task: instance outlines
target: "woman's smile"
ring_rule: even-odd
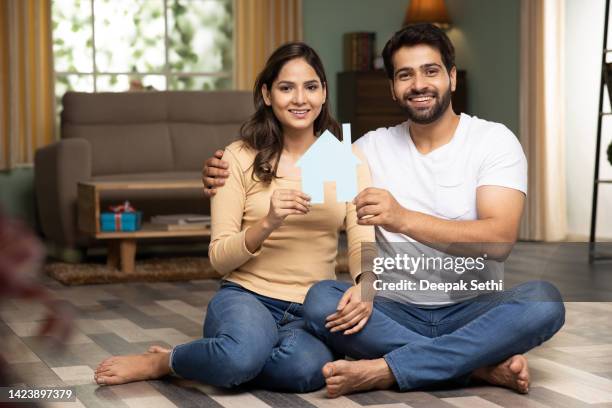
[[[291,113],[294,118],[299,119],[306,119],[308,115],[311,110],[309,109],[302,108],[298,109],[289,109],[290,114]]]

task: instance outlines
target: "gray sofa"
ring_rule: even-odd
[[[35,157],[35,186],[39,219],[42,231],[46,239],[63,248],[82,248],[91,245],[93,241],[78,231],[76,217],[77,182],[92,180],[200,180],[203,161],[217,149],[222,148],[237,139],[240,125],[253,113],[252,92],[190,92],[171,91],[167,92],[105,93],[94,94],[69,92],[64,96],[61,120],[61,140],[38,150]],[[201,190],[176,190],[170,194],[162,191],[133,192],[128,198],[125,192],[110,192],[101,199],[102,207],[128,199],[147,215],[181,213],[209,214],[209,202],[203,198]]]

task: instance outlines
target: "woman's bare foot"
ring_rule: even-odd
[[[97,368],[94,375],[94,379],[98,384],[105,385],[114,385],[143,380],[156,379],[164,376],[170,374],[169,363],[169,358],[170,350],[157,346],[152,346],[149,350],[149,352],[138,355],[133,355],[110,357],[102,361]]]
[[[392,387],[395,382],[395,379],[385,360],[383,358],[374,360],[362,360],[354,361],[340,360],[325,364],[322,370],[326,381],[327,394],[329,398],[335,398],[345,394],[374,389],[387,389]]]
[[[477,369],[473,372],[473,376],[488,383],[505,387],[515,390],[520,393],[525,394],[529,392],[530,379],[527,359],[522,355],[514,355],[505,361],[497,365]]]
[[[148,350],[149,353],[170,353],[171,351],[171,349],[167,349],[160,346],[154,345],[152,346],[150,346]]]

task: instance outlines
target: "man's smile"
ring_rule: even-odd
[[[428,95],[422,95],[408,96],[408,97],[404,99],[407,100],[409,104],[415,107],[419,108],[428,107],[433,103],[435,99],[435,95],[431,94],[426,94]]]

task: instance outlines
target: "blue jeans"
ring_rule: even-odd
[[[259,295],[231,282],[224,282],[209,304],[203,330],[204,338],[177,346],[173,349],[170,359],[170,364],[174,372],[181,377],[221,387],[232,387],[247,383],[255,387],[290,392],[309,392],[321,388],[325,383],[321,370],[322,366],[333,359],[333,355],[327,346],[305,329],[302,305]]]
[[[384,357],[401,391],[451,383],[465,384],[475,369],[498,363],[513,355],[524,353],[548,339],[560,329],[564,323],[565,311],[559,291],[550,283],[541,281],[528,282],[506,291],[483,295],[473,300],[434,309],[420,308],[412,304],[396,302],[375,296],[373,312],[367,324],[360,332],[347,336],[340,333],[331,333],[325,326],[325,318],[336,310],[337,303],[350,284],[336,281],[323,281],[314,285],[309,291],[304,304],[307,327],[336,352],[357,359],[372,359]]]

